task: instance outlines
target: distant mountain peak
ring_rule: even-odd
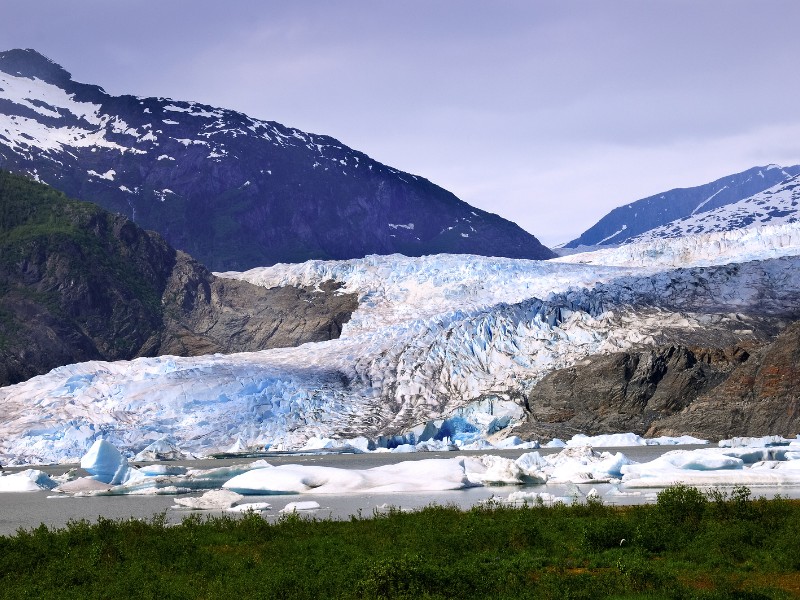
[[[0,52],[0,70],[10,74],[39,79],[55,85],[61,85],[72,80],[71,74],[53,60],[33,49],[14,49]]]
[[[723,207],[734,204],[784,182],[800,173],[800,165],[786,167],[774,164],[757,166],[737,174],[729,175],[703,185],[685,188],[677,188],[622,205],[614,209],[576,239],[564,245],[564,248],[572,248],[602,246],[612,246],[629,243],[634,239],[672,223],[702,216]]]
[[[309,259],[342,259],[398,253],[414,256],[443,253],[488,255],[513,258],[544,259],[554,256],[536,238],[512,222],[472,206],[424,178],[389,167],[331,137],[309,133],[230,110],[172,99],[109,95],[100,87],[73,81],[69,73],[48,58],[31,49],[0,52],[0,167],[48,184],[73,197],[95,202],[110,212],[123,214],[144,228],[159,231],[174,247],[186,251],[215,271],[241,270],[283,262],[302,262]]]

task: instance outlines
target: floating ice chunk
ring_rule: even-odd
[[[99,481],[91,477],[82,477],[63,483],[54,489],[55,491],[67,494],[84,494],[96,492],[102,492],[107,491],[114,487],[110,484]]]
[[[30,492],[41,491],[47,489],[53,489],[58,484],[41,470],[28,469],[17,473],[0,476],[0,492]]]
[[[393,453],[412,453],[417,451],[416,446],[411,444],[401,444],[390,450]]]
[[[686,435],[674,437],[672,436],[662,436],[654,438],[645,438],[646,444],[649,445],[700,445],[709,444],[708,440]]]
[[[793,441],[777,435],[757,437],[736,437],[719,441],[718,446],[722,448],[729,447],[727,448],[745,447],[762,446],[766,447],[773,446],[788,446]]]
[[[567,446],[566,442],[559,438],[555,438],[548,442],[543,446],[546,448],[563,448]]]
[[[565,443],[567,447],[589,446],[594,447],[606,447],[635,446],[646,445],[646,441],[641,436],[631,433],[622,433],[618,434],[608,434],[592,436],[588,436],[583,434],[577,434]]]
[[[87,453],[81,459],[81,466],[99,481],[111,484],[121,484],[142,477],[136,470],[131,468],[127,461],[115,446],[100,437],[94,443]]]
[[[676,483],[701,486],[726,485],[771,486],[800,485],[800,468],[795,468],[796,460],[786,460],[786,455],[790,453],[787,447],[762,447],[749,448],[743,447],[726,449],[712,448],[690,451],[671,451],[656,459],[646,463],[622,466],[623,482],[628,487],[664,487]]]
[[[282,465],[266,469],[256,469],[234,477],[225,483],[222,487],[244,494],[296,494],[310,492],[325,494],[368,492],[438,491],[461,489],[470,485],[465,472],[463,458],[449,459],[426,459],[418,461],[408,461],[362,470],[302,465]]]
[[[368,452],[370,442],[366,437],[361,436],[357,437],[340,440],[345,444],[345,446],[353,450],[360,452]]]
[[[249,512],[247,511],[261,512],[269,510],[272,508],[272,504],[265,502],[254,502],[250,503],[246,503],[238,504],[227,509],[230,512]]]
[[[606,481],[615,477],[619,464],[627,459],[621,454],[612,456],[608,453],[597,453],[588,446],[566,448],[556,455],[545,457],[550,466],[544,470],[550,475],[551,480],[577,483]]]
[[[517,458],[516,462],[524,471],[538,471],[551,464],[541,456],[539,452],[530,452],[524,454]]]
[[[185,475],[188,471],[189,468],[175,465],[168,465],[155,464],[151,465],[146,465],[138,468],[139,473],[145,476],[150,477],[172,476],[177,475]]]
[[[487,455],[476,457],[469,457],[464,459],[464,464],[467,476],[471,482],[478,484],[521,484],[526,477],[526,474],[514,460],[498,456]]]
[[[211,490],[198,497],[175,498],[175,504],[194,510],[219,510],[228,509],[234,506],[245,497],[229,490]]]
[[[682,436],[676,437],[668,436],[664,436],[653,438],[644,438],[636,434],[630,433],[605,434],[593,436],[589,436],[582,434],[577,434],[566,443],[567,447],[583,446],[600,447],[617,447],[651,445],[673,445],[696,444],[707,444],[709,441],[691,436]]]
[[[453,451],[460,449],[455,445],[443,440],[428,440],[415,445],[418,452],[430,452]],[[461,450],[466,449],[462,447]]]
[[[495,442],[494,443],[495,448],[502,449],[508,449],[512,448],[517,449],[536,449],[540,447],[539,441],[532,441],[526,442],[517,436],[511,436]]]
[[[133,458],[134,462],[183,460],[189,457],[167,438],[162,438],[155,441],[146,447]]]
[[[279,511],[281,513],[291,513],[301,511],[306,511],[317,510],[321,508],[317,502],[313,501],[298,501],[288,503],[284,508]]]
[[[456,446],[460,449],[464,451],[485,450],[489,450],[496,449],[496,447],[488,441],[482,438],[473,442],[465,444],[460,444]]]
[[[328,449],[335,448],[339,446],[339,442],[331,438],[327,438],[311,437],[300,450],[311,450]]]

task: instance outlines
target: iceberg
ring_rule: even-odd
[[[235,506],[244,499],[244,496],[228,490],[211,490],[198,497],[185,497],[175,498],[174,502],[178,506],[195,510],[220,510],[229,509]]]
[[[679,450],[671,451],[650,462],[621,466],[623,485],[629,488],[660,488],[679,483],[695,486],[723,486],[744,485],[753,487],[764,486],[800,486],[800,462],[792,459],[792,453],[788,447],[760,447],[713,448],[694,450]]]
[[[293,513],[301,511],[311,511],[320,509],[321,507],[317,502],[313,501],[299,501],[295,502],[290,502],[283,508],[278,512],[283,513]]]
[[[134,457],[134,462],[163,461],[184,460],[192,457],[182,451],[167,438],[160,438],[147,446]]]
[[[0,474],[0,492],[32,492],[52,489],[57,486],[57,482],[52,479],[46,474],[40,470],[32,469],[28,469],[18,473],[8,474]]]
[[[87,471],[97,480],[104,483],[115,485],[142,478],[140,474],[129,465],[127,461],[116,447],[100,437],[94,443],[89,450],[82,458],[80,462],[81,467]]]
[[[301,465],[283,465],[270,468],[252,470],[237,476],[224,483],[222,488],[246,495],[266,495],[314,493],[319,494],[330,494],[376,492],[440,491],[461,489],[471,485],[466,475],[463,458],[448,459],[427,459],[403,462],[363,470]]]

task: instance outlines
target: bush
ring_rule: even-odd
[[[705,495],[696,488],[682,484],[678,484],[662,490],[657,496],[656,508],[657,512],[667,524],[678,526],[696,526],[702,521],[708,501]]]

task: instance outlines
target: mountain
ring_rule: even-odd
[[[757,350],[753,355],[735,369],[713,392],[704,394],[677,413],[653,424],[649,435],[667,435],[673,431],[680,430],[684,432],[703,431],[705,435],[719,439],[741,436],[787,435],[796,437],[800,424],[800,321],[788,327],[771,343]]]
[[[710,210],[691,215],[650,230],[630,240],[629,243],[641,242],[648,243],[656,239],[682,237],[694,234],[731,231],[744,228],[797,222],[800,218],[800,176],[794,176],[764,191],[747,198]]]
[[[664,232],[672,227],[667,225],[680,220],[700,219],[707,213],[728,205],[732,205],[782,183],[789,178],[800,174],[800,165],[785,167],[770,165],[763,167],[755,167],[741,173],[727,176],[713,182],[696,187],[675,189],[639,200],[614,209],[578,238],[567,243],[565,247],[616,245],[627,243],[647,232],[664,227]],[[694,233],[700,233],[703,229],[697,229]]]
[[[348,259],[367,255],[399,253],[414,256],[436,253],[469,253],[533,259],[551,258],[552,253],[514,223],[473,207],[426,179],[390,168],[328,136],[306,133],[274,122],[255,119],[241,113],[195,103],[167,99],[109,95],[101,87],[75,82],[66,70],[33,50],[13,50],[0,53],[0,167],[47,183],[73,197],[91,201],[112,212],[123,214],[142,227],[160,232],[170,245],[185,251],[213,270],[240,270],[283,262],[298,262],[310,259]]]
[[[257,350],[336,338],[357,304],[353,294],[336,294],[333,285],[315,290],[292,287],[265,288],[216,277],[186,254],[170,247],[158,234],[142,230],[125,217],[109,213],[93,204],[71,200],[49,187],[0,170],[0,385],[19,382],[62,365],[95,359],[116,360],[168,354],[189,355]]]

